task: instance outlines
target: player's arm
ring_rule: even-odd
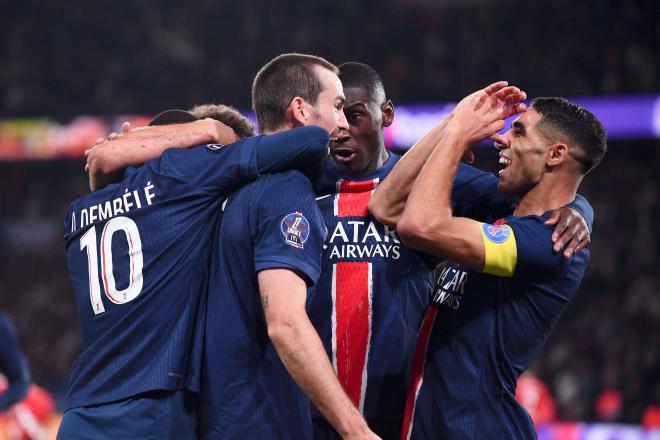
[[[268,269],[259,272],[258,279],[261,298],[268,334],[285,367],[302,390],[343,438],[377,438],[369,429],[361,414],[344,391],[333,370],[322,343],[305,310],[307,294],[305,280],[293,271],[286,269]]]
[[[12,328],[7,320],[0,316],[0,371],[6,376],[8,383],[8,387],[0,396],[0,412],[5,411],[12,405],[24,398],[27,393],[30,383],[30,377],[25,357],[21,351]]]
[[[397,225],[397,231],[405,243],[414,248],[455,262],[474,270],[483,271],[486,267],[486,249],[481,223],[471,219],[453,216],[450,199],[453,179],[457,171],[459,162],[465,151],[473,143],[492,136],[504,128],[504,118],[525,110],[524,104],[508,105],[524,98],[525,94],[515,87],[507,87],[507,83],[501,82],[494,84],[467,97],[458,104],[442,136],[415,181],[401,218]]]
[[[128,130],[110,140],[97,144],[90,149],[87,158],[87,166],[90,182],[90,189],[94,190],[119,180],[125,168],[129,166],[138,166],[149,160],[160,157],[165,149],[175,147],[189,147],[201,144],[215,142],[226,144],[234,142],[239,139],[232,129],[220,122],[212,119],[205,119],[187,123],[168,125],[142,127]]]
[[[447,115],[437,126],[432,129],[408,150],[395,166],[391,172],[377,187],[369,203],[369,210],[380,222],[389,226],[394,226],[398,223],[415,180],[437,144],[442,137],[448,121],[451,115]]]

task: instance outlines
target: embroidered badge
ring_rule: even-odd
[[[301,212],[295,212],[287,215],[282,219],[281,226],[281,230],[285,238],[286,243],[296,248],[302,249],[305,241],[306,241],[309,235],[310,227],[309,223]]]
[[[492,242],[497,244],[505,242],[509,238],[511,231],[510,227],[507,225],[501,225],[483,224],[483,230],[486,237]]]

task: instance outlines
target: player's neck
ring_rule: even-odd
[[[514,212],[515,216],[537,215],[541,215],[547,211],[556,209],[571,203],[575,198],[576,194],[581,178],[577,179],[573,176],[568,176],[561,174],[546,174],[535,186],[522,196]]]

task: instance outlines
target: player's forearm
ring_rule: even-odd
[[[336,376],[318,335],[303,309],[288,315],[286,319],[268,323],[268,334],[285,366],[293,378],[303,391],[331,424],[344,438],[370,432],[363,418],[344,391]]]
[[[449,116],[446,116],[440,124],[432,129],[407,152],[396,165],[390,174],[378,186],[369,204],[369,209],[380,222],[392,226],[397,225],[400,218],[413,185],[421,170],[443,135]]]
[[[113,140],[96,145],[91,150],[87,159],[91,190],[99,189],[108,184],[119,180],[125,168],[129,166],[138,166],[144,164],[146,161],[160,157],[165,150],[172,147],[180,147],[184,148],[206,143],[220,141],[215,121],[207,120],[202,120],[189,123],[172,125],[145,127],[134,129]]]
[[[448,129],[445,133],[440,143],[429,157],[414,184],[397,228],[399,234],[404,242],[412,248],[463,264],[471,268],[479,270],[483,267],[483,261],[478,224],[472,220],[453,217],[450,196],[453,179],[467,143],[459,134]]]

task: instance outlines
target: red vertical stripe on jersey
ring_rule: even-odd
[[[430,306],[425,315],[421,327],[415,352],[412,367],[411,382],[407,393],[401,437],[402,440],[409,440],[412,426],[416,401],[421,388],[427,349],[432,327],[437,313],[437,308],[434,306]]]
[[[334,327],[334,361],[338,377],[346,392],[356,406],[362,411],[364,399],[364,392],[366,385],[366,368],[371,329],[371,262],[340,262],[335,265],[334,272]]]
[[[378,179],[363,181],[358,181],[340,180],[338,184],[338,193],[336,203],[336,209],[335,214],[339,217],[358,216],[363,217],[368,214],[368,204],[372,193],[376,186]]]

